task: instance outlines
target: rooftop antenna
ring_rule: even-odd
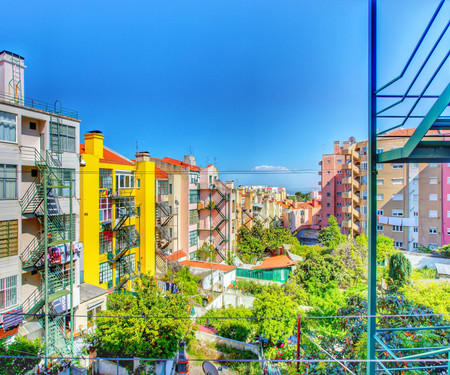
[[[138,152],[138,140],[136,140],[136,155]]]
[[[214,166],[218,167],[217,166],[217,159],[215,155],[214,157]]]

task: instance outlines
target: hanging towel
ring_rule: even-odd
[[[402,220],[403,226],[416,226],[416,219],[413,217],[409,218],[403,218]]]
[[[388,217],[384,216],[381,216],[380,214],[379,219],[380,220],[378,220],[380,224],[388,224]]]
[[[396,217],[389,217],[389,225],[393,225],[400,226],[402,225],[402,218]]]

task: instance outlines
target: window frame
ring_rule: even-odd
[[[0,200],[14,200],[18,199],[18,178],[17,165],[11,164],[0,164],[0,183],[2,186],[2,193],[0,197]],[[7,196],[7,185],[8,181],[10,182],[14,182],[14,196]],[[14,170],[14,177],[8,175],[7,169]]]
[[[19,255],[18,247],[19,225],[18,220],[4,220],[0,222],[0,259]],[[3,253],[3,247],[5,251]]]
[[[18,134],[17,119],[17,115],[15,114],[3,111],[0,111],[0,142],[9,143],[13,143],[13,144],[18,142]],[[6,130],[2,130],[6,129],[7,125],[11,130],[11,126],[12,122],[13,121],[4,119],[3,118],[2,114],[5,114],[10,115],[14,117],[14,141],[8,140],[2,138],[5,133],[6,135]]]
[[[0,279],[0,310],[2,310],[18,304],[18,275],[11,275],[13,276],[8,276]],[[13,299],[13,301],[10,300]]]
[[[113,280],[113,270],[111,264],[108,262],[103,262],[99,264],[99,284],[106,283]]]
[[[49,127],[50,149],[53,151],[63,152],[67,152],[76,153],[76,138],[77,130],[75,126],[70,125],[51,122]],[[73,129],[73,135],[69,133],[69,129]],[[73,149],[71,149],[72,143],[73,139]],[[70,141],[70,147],[69,144],[69,139]],[[57,147],[54,146],[57,145]]]

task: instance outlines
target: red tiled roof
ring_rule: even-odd
[[[189,267],[200,268],[218,270],[228,272],[232,270],[238,268],[235,266],[206,262],[188,260],[184,260],[186,261],[179,262],[180,265]]]
[[[135,164],[134,162],[129,159],[110,149],[104,146],[103,149],[103,158],[99,160],[101,161],[99,162],[105,163],[116,164],[134,166]],[[85,154],[85,146],[84,144],[80,144],[80,152],[81,154]]]
[[[19,328],[18,326],[16,327],[11,329],[7,331],[4,331],[3,328],[0,328],[0,339],[1,339],[17,334]]]
[[[168,256],[168,261],[170,262],[177,261],[179,259],[186,257],[186,253],[181,250],[179,250]]]
[[[155,168],[155,178],[163,179],[167,179],[168,177],[168,176],[167,172],[164,171],[156,167]]]
[[[267,258],[263,261],[261,265],[252,267],[252,269],[266,269],[283,268],[290,267],[296,264],[296,262],[291,259],[288,255],[278,255],[280,256],[276,256],[268,258]]]
[[[200,167],[185,163],[181,161],[174,159],[166,157],[162,158],[164,159],[154,158],[154,159],[165,162],[171,164],[183,167],[189,167],[190,170],[195,171],[200,171]]]

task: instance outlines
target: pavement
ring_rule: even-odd
[[[189,375],[205,375],[202,369],[201,365],[195,365],[191,364],[190,367],[189,371]],[[225,366],[222,365],[223,370],[218,374],[222,375],[236,375],[236,373],[230,369]],[[216,368],[220,365],[218,364],[213,362],[216,367]]]

